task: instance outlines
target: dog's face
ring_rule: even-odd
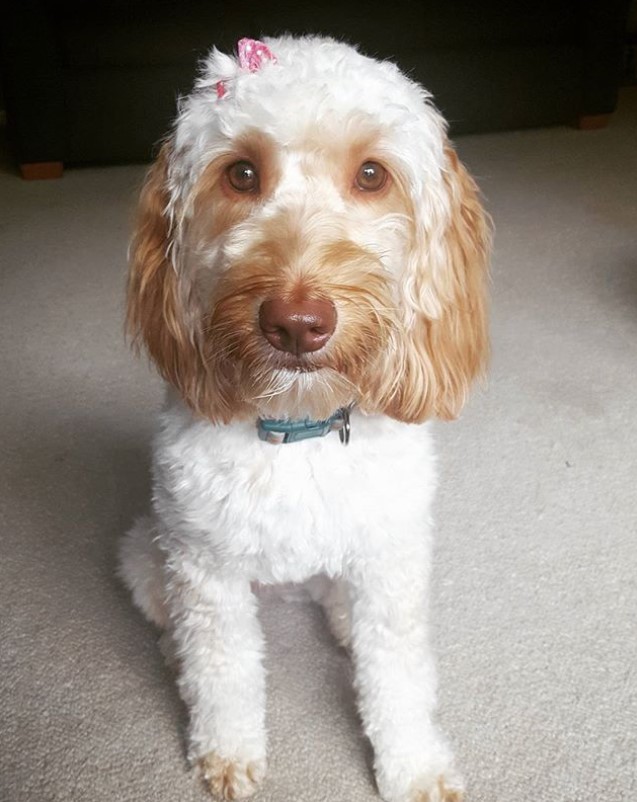
[[[327,418],[339,407],[355,402],[367,413],[381,412],[405,421],[421,421],[431,416],[453,417],[462,405],[471,380],[483,370],[488,351],[484,297],[489,230],[473,184],[446,139],[445,125],[423,91],[392,66],[367,59],[345,45],[318,39],[285,39],[269,42],[277,58],[254,72],[240,69],[235,60],[213,51],[195,91],[182,105],[173,136],[165,144],[144,188],[132,251],[128,320],[132,332],[143,340],[162,374],[197,412],[217,422],[247,416]]]

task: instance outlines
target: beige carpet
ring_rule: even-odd
[[[493,286],[493,369],[489,391],[476,395],[460,422],[437,426],[443,479],[437,509],[439,525],[433,604],[441,690],[440,720],[454,744],[474,802],[633,802],[637,797],[637,467],[637,90],[625,91],[620,112],[607,130],[586,133],[564,128],[464,138],[460,151],[479,178],[497,225]],[[132,360],[120,330],[129,213],[143,167],[69,170],[59,182],[25,183],[6,171],[0,175],[0,508],[1,562],[0,595],[0,798],[5,802],[196,802],[206,797],[183,761],[183,708],[156,646],[156,634],[133,609],[114,576],[115,541],[134,515],[146,509],[148,442],[161,388],[143,363]],[[376,798],[369,768],[369,751],[357,728],[347,660],[332,643],[318,613],[307,606],[269,602],[262,613],[268,637],[270,774],[258,802],[370,802]]]

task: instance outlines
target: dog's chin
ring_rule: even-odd
[[[317,420],[327,419],[339,408],[353,403],[356,399],[356,389],[348,379],[329,366],[303,358],[292,357],[271,370],[266,379],[259,382],[260,386],[252,393],[252,399],[259,416],[280,419],[300,419],[309,418]]]

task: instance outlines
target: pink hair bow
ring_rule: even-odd
[[[258,71],[265,61],[271,61],[276,64],[276,58],[267,45],[260,41],[248,38],[242,38],[237,45],[238,54],[240,67],[251,72]],[[219,81],[216,85],[217,97],[222,98],[226,93],[225,81]]]

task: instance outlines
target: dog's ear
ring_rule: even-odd
[[[163,377],[178,389],[187,402],[196,409],[201,405],[201,381],[206,372],[194,332],[189,328],[179,276],[171,258],[175,245],[172,219],[169,209],[168,171],[171,154],[171,143],[164,144],[155,162],[149,170],[140,196],[135,227],[130,250],[130,267],[127,298],[127,330],[137,347],[144,346]]]
[[[406,311],[401,374],[397,379],[392,400],[387,409],[388,414],[405,421],[419,422],[434,416],[449,420],[457,416],[465,401],[472,381],[484,373],[489,354],[486,288],[491,239],[490,221],[481,204],[477,187],[450,145],[445,144],[441,197],[416,200],[410,257],[402,283]]]

